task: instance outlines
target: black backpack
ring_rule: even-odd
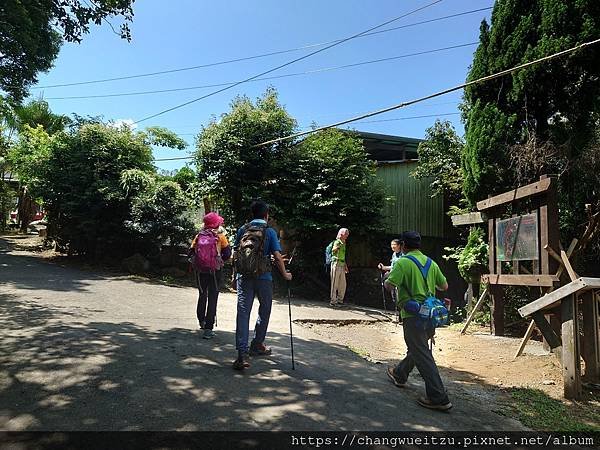
[[[264,247],[266,236],[267,225],[263,225],[245,224],[234,258],[235,271],[243,276],[256,277],[271,271],[271,262],[270,255],[264,255]]]

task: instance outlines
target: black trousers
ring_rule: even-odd
[[[196,272],[197,281],[199,294],[196,313],[198,321],[202,328],[213,330],[216,314],[218,296],[222,273],[220,269],[218,271],[206,273]]]

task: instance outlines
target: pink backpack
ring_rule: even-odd
[[[202,272],[213,272],[222,268],[222,260],[217,247],[218,245],[218,236],[210,230],[202,230],[197,236],[195,251],[194,265],[196,270]]]

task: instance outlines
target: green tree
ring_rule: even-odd
[[[228,223],[240,223],[247,219],[249,203],[252,199],[265,196],[265,191],[277,178],[277,174],[273,172],[274,163],[282,157],[290,146],[288,142],[265,146],[255,147],[259,143],[285,136],[293,132],[296,126],[296,122],[279,103],[275,90],[269,88],[263,96],[257,99],[254,103],[246,97],[238,97],[232,102],[230,111],[203,128],[198,137],[195,155],[199,184],[199,191],[205,202],[205,210],[211,210],[217,205]]]
[[[148,242],[156,250],[160,250],[161,244],[167,243],[173,245],[180,244],[188,241],[194,232],[194,225],[188,213],[189,205],[189,200],[178,183],[162,179],[154,174],[134,169],[123,171],[121,177],[121,185],[127,193],[131,203],[131,218],[125,224],[127,228],[137,235],[137,240]]]
[[[185,166],[180,169],[172,176],[172,180],[178,184],[185,193],[191,193],[192,189],[197,177],[195,171],[187,166]]]
[[[353,233],[364,234],[381,229],[382,211],[384,192],[380,182],[376,176],[376,167],[374,162],[369,159],[360,138],[352,132],[329,129],[311,135],[295,146],[287,151],[276,167],[279,182],[266,191],[266,195],[273,203],[275,210],[279,215],[278,221],[295,231],[300,237],[310,240],[324,231],[333,231],[343,226],[352,229]]]
[[[489,82],[471,86],[465,90],[464,114],[466,133],[466,146],[462,161],[465,174],[464,192],[471,202],[513,187],[517,181],[514,175],[519,170],[510,154],[511,149],[522,153],[536,147],[561,152],[571,161],[576,161],[585,145],[590,139],[596,126],[599,110],[600,78],[600,48],[596,46],[554,61],[537,65]],[[600,3],[594,0],[563,1],[549,0],[500,0],[495,3],[490,26],[484,20],[480,30],[480,42],[467,80],[473,80],[536,59],[596,38],[600,35]],[[562,192],[574,205],[584,204],[586,195],[581,196],[580,181],[568,169],[561,177]],[[541,157],[536,172],[561,170],[547,162],[553,159]]]
[[[462,199],[462,189],[464,178],[461,162],[462,154],[464,150],[464,141],[457,133],[449,121],[436,120],[433,126],[426,130],[425,139],[419,144],[418,151],[419,161],[416,169],[411,174],[414,178],[421,179],[426,178],[431,180],[430,186],[433,196],[442,195],[448,205],[458,206]]]
[[[14,107],[12,117],[12,126],[17,130],[21,130],[27,125],[34,128],[41,125],[47,133],[52,134],[63,131],[70,122],[70,120],[67,116],[53,113],[50,108],[48,103],[42,98],[33,100],[24,105],[18,105]]]
[[[48,71],[57,56],[63,39],[69,42],[80,42],[84,34],[88,34],[91,23],[99,25],[110,17],[119,16],[125,19],[118,33],[123,39],[131,40],[129,25],[133,17],[132,5],[135,0],[96,0],[91,2],[75,0],[3,0],[0,6],[0,87],[19,103],[26,96],[28,87],[37,82],[37,73]]]
[[[2,219],[0,227],[4,228],[4,222],[7,215],[8,209],[12,205],[14,196],[18,195],[18,220],[21,230],[25,231],[34,213],[34,204],[26,187],[21,179],[16,194],[4,178],[8,173],[10,177],[20,169],[11,166],[9,155],[20,133],[28,127],[33,128],[41,127],[46,133],[51,135],[63,130],[70,121],[66,116],[54,114],[50,109],[48,103],[40,99],[31,101],[25,105],[12,106],[10,102],[2,100],[0,104],[0,172],[2,172],[2,178],[0,190],[0,198]],[[33,154],[25,159],[31,159],[38,155],[35,150]]]
[[[122,184],[122,175],[124,171],[135,169],[155,176],[155,169],[152,163],[152,145],[165,141],[165,129],[158,133],[153,129],[146,132],[135,132],[125,126],[117,128],[99,123],[83,123],[65,132],[48,135],[42,127],[34,128],[26,126],[12,155],[13,164],[19,175],[35,196],[42,198],[48,214],[49,234],[61,247],[77,253],[95,255],[129,253],[135,250],[137,234],[127,224],[135,220],[132,203],[134,197]],[[173,189],[167,187],[154,197],[148,196],[151,200],[164,201],[167,192],[174,193]],[[173,136],[168,139],[176,146],[184,142]],[[166,232],[162,229],[160,236],[164,237]],[[174,203],[179,204],[177,198]]]

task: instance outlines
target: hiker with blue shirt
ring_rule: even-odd
[[[237,370],[242,370],[250,366],[249,357],[271,355],[271,349],[267,348],[264,344],[271,312],[273,289],[271,258],[272,257],[284,279],[288,281],[292,279],[291,273],[286,271],[277,234],[273,228],[268,227],[269,206],[264,202],[259,200],[253,202],[250,207],[253,219],[237,231],[234,247],[234,265],[237,293],[236,346],[238,356],[232,367]],[[259,301],[258,317],[255,327],[253,340],[248,347],[250,315],[255,295]]]
[[[394,265],[396,261],[398,261],[403,254],[401,248],[401,243],[400,239],[393,239],[390,244],[392,254],[389,266],[385,266],[382,262],[378,264],[378,268],[383,274],[383,279],[385,280],[389,274]],[[395,305],[397,302],[397,293],[396,289],[391,289],[391,297]]]
[[[448,287],[447,282],[438,265],[419,250],[421,245],[421,236],[416,231],[409,231],[402,234],[402,239],[404,255],[394,265],[385,283],[386,289],[398,289],[398,303],[403,321],[404,338],[407,348],[407,356],[397,365],[388,367],[387,374],[396,387],[405,387],[408,377],[415,365],[425,382],[426,396],[418,399],[419,405],[430,409],[446,411],[452,408],[428,343],[435,333],[435,327],[429,322],[424,322],[418,315],[419,306],[423,304],[426,298],[436,290],[445,291]]]

